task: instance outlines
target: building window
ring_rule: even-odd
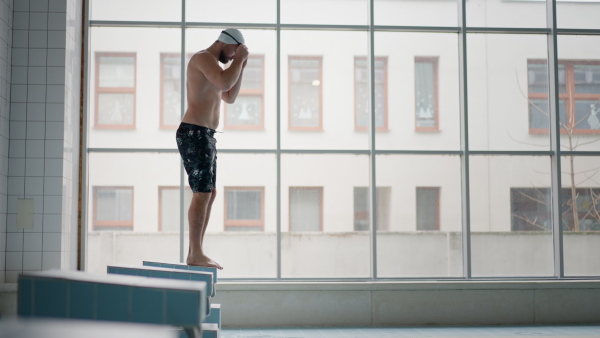
[[[415,57],[415,123],[416,131],[439,131],[438,102],[438,57]]]
[[[440,230],[440,187],[416,187],[416,203],[417,225],[417,231],[435,231]]]
[[[133,230],[133,187],[129,186],[121,187],[101,187],[97,186],[93,188],[93,201],[94,205],[93,214],[93,230]]]
[[[369,84],[370,80],[367,61],[367,57],[355,57],[354,63],[355,67],[355,131],[367,131],[369,124]],[[387,57],[375,57],[375,122],[377,131],[388,131],[387,116]]]
[[[159,191],[158,226],[158,231],[169,232],[180,232],[180,224],[179,220],[180,216],[180,191],[178,186],[160,186]],[[189,205],[190,205],[193,193],[189,187],[184,187],[184,211],[183,215],[184,219],[184,231],[189,231],[188,211]]]
[[[225,231],[264,231],[264,187],[224,187],[225,203]]]
[[[369,230],[370,219],[369,206],[369,191],[368,187],[354,187],[354,231],[365,231]],[[380,231],[390,230],[389,223],[390,216],[391,188],[389,187],[376,187],[377,201],[377,230]]]
[[[298,232],[303,231],[323,231],[323,187],[289,187],[289,193],[290,231]]]
[[[551,218],[551,193],[549,188],[511,188],[510,194],[511,206],[511,231],[551,231],[552,227]],[[563,229],[567,231],[600,231],[600,188],[577,188],[573,190],[570,188],[563,188],[561,191],[562,197],[561,202],[562,206],[561,210]],[[576,203],[572,202],[576,199]]]
[[[224,128],[232,130],[260,130],[264,129],[264,55],[251,55],[249,58],[243,74],[241,87],[237,97],[235,103],[225,106],[224,112],[225,116]]]
[[[564,61],[559,61],[558,69],[559,73],[559,115],[561,132],[567,134],[600,134],[600,61]],[[529,127],[530,133],[547,133],[549,128],[548,91],[548,73],[546,60],[528,60],[528,90],[529,112]]]
[[[317,131],[322,130],[322,57],[296,56],[289,56],[289,93],[288,97],[289,107],[289,112],[288,121],[290,130],[309,131]]]
[[[136,84],[136,53],[104,53],[96,52],[96,61],[95,122],[94,127],[100,129],[135,129],[135,106]]]

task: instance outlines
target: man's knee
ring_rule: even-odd
[[[205,204],[209,202],[212,198],[212,192],[197,192],[193,193],[192,199],[197,202]]]
[[[213,188],[211,192],[210,201],[210,203],[213,203],[216,197],[217,193],[217,192],[216,188]]]

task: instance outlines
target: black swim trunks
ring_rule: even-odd
[[[216,161],[217,157],[216,144],[216,140],[214,137],[215,130],[205,127],[181,122],[176,134],[176,138],[177,144],[183,163],[185,169],[188,175],[189,184],[193,192],[211,192],[216,184]]]

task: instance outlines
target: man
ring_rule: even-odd
[[[188,212],[189,224],[189,249],[187,259],[187,265],[214,267],[222,269],[220,265],[205,255],[202,245],[210,215],[212,205],[216,196],[216,141],[214,137],[215,129],[219,126],[220,100],[233,104],[240,89],[243,71],[247,63],[248,53],[244,38],[238,29],[229,28],[221,32],[218,39],[208,48],[193,55],[188,65],[187,72],[187,95],[188,107],[176,134],[177,145],[188,177],[189,184],[193,192],[191,204]],[[225,64],[232,60],[230,67],[224,70],[219,66],[218,62]]]

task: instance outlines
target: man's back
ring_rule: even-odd
[[[201,51],[193,55],[187,67],[187,109],[182,121],[188,123],[207,127],[213,129],[217,129],[219,122],[219,114],[222,91],[207,79],[202,70],[205,63],[213,63],[218,66],[217,61],[214,56],[205,51]]]

